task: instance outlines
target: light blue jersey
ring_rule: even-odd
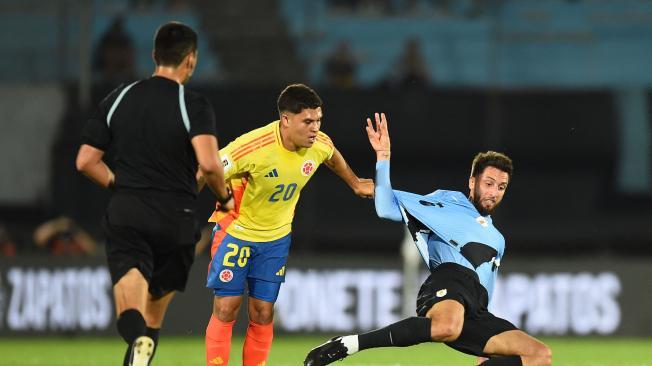
[[[432,270],[441,263],[453,262],[473,270],[478,274],[480,282],[486,289],[491,300],[498,267],[504,253],[505,241],[501,233],[494,227],[490,216],[482,216],[463,193],[455,191],[438,190],[427,195],[419,195],[392,189],[389,174],[389,161],[381,161],[376,164],[375,206],[379,217],[397,221],[404,221],[413,237],[416,245],[427,266]]]

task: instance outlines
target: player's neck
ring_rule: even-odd
[[[280,125],[279,127],[280,131],[279,132],[280,137],[282,146],[287,150],[290,151],[295,151],[299,150],[299,147],[292,143],[290,140],[289,136],[287,136],[287,130],[283,129]]]
[[[186,76],[184,71],[180,70],[179,68],[164,66],[157,66],[153,74],[155,76],[166,78],[176,82],[183,85],[186,80]]]

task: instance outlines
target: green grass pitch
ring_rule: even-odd
[[[0,338],[0,366],[11,366],[45,365],[50,366],[120,366],[124,349],[122,341],[115,338],[25,338]],[[553,349],[553,364],[561,366],[652,366],[652,339],[584,338],[548,338],[543,340]],[[475,358],[461,354],[443,345],[434,343],[404,348],[390,348],[370,350],[354,355],[334,365],[341,366],[353,365],[364,366],[422,366],[474,365]],[[191,337],[163,337],[152,366],[193,365],[204,366],[203,338]],[[301,365],[308,350],[324,341],[328,337],[276,335],[267,366]],[[241,338],[234,338],[230,365],[241,365]]]

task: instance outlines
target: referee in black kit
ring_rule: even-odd
[[[184,89],[183,85],[192,76],[197,60],[197,33],[182,23],[172,22],[160,27],[156,32],[153,55],[156,68],[153,76],[116,89],[102,101],[83,129],[81,146],[76,159],[77,169],[97,184],[113,191],[102,223],[107,238],[106,253],[113,284],[117,315],[117,330],[129,346],[123,365],[147,366],[153,357],[165,312],[176,291],[183,291],[194,256],[195,244],[199,237],[198,224],[193,216],[198,193],[196,175],[198,167],[225,210],[233,209],[233,200],[224,182],[223,171],[218,152],[214,110],[204,97]],[[115,174],[101,159],[109,148],[115,153]]]

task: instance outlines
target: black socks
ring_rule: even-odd
[[[522,361],[520,356],[507,356],[503,357],[490,358],[479,366],[522,366]]]
[[[370,348],[395,346],[396,347],[403,347],[432,341],[430,332],[431,322],[430,318],[420,317],[410,317],[392,324],[386,327],[358,335],[359,351]]]
[[[135,309],[129,309],[122,312],[117,319],[117,328],[119,333],[128,345],[126,353],[123,360],[123,365],[128,366],[133,342],[139,337],[145,335],[147,330],[145,321],[141,313]]]
[[[130,346],[136,338],[146,334],[146,323],[141,313],[135,309],[129,309],[122,312],[117,319],[117,328],[118,332],[127,343]]]

